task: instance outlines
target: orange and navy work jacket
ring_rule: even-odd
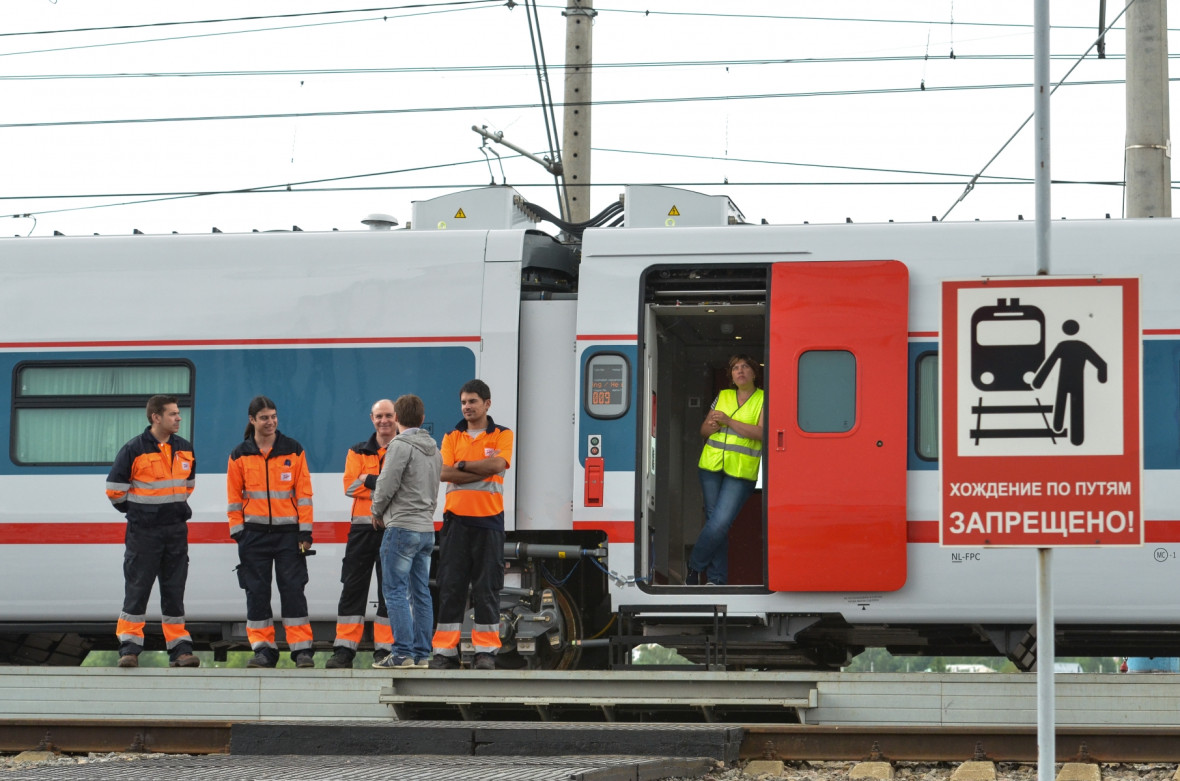
[[[503,473],[502,473],[488,477],[481,481],[463,484],[446,483],[445,514],[465,525],[504,531]],[[486,430],[474,439],[467,434],[468,425],[465,419],[443,438],[441,453],[444,466],[453,466],[460,461],[474,461],[496,456],[504,459],[509,467],[512,461],[513,434],[509,429],[499,426],[488,416]]]
[[[347,455],[343,481],[345,495],[353,499],[351,518],[353,524],[370,525],[372,491],[383,464],[386,448],[379,446],[375,434],[365,442],[361,442],[352,446]]]
[[[115,508],[126,515],[129,522],[150,525],[168,525],[187,521],[192,513],[187,501],[195,486],[196,466],[192,443],[174,434],[164,443],[158,442],[149,425],[141,435],[127,442],[118,452],[107,478],[106,493]]]
[[[275,441],[267,456],[263,456],[253,438],[246,439],[231,452],[227,468],[227,508],[230,536],[249,528],[267,531],[299,532],[302,540],[310,541],[313,524],[312,487],[304,451],[299,442],[277,431]]]

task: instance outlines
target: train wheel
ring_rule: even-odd
[[[576,669],[581,658],[582,647],[572,642],[583,638],[583,629],[580,612],[563,587],[551,586],[555,596],[556,604],[564,623],[566,641],[563,648],[555,649],[547,642],[538,642],[536,654],[527,658],[529,669],[558,670],[569,670]]]

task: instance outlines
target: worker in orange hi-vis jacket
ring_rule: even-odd
[[[375,431],[367,440],[353,445],[347,455],[343,479],[344,493],[352,499],[351,523],[341,573],[342,590],[339,600],[333,655],[325,664],[325,668],[351,668],[363,633],[370,582],[375,569],[378,583],[378,595],[382,592],[382,576],[380,562],[380,551],[384,532],[370,524],[372,492],[383,465],[387,446],[397,433],[394,405],[391,400],[381,399],[372,406],[370,416]],[[392,651],[393,635],[384,598],[380,598],[373,626],[374,661],[380,661]]]
[[[503,495],[504,473],[511,465],[514,433],[495,423],[488,413],[492,403],[487,383],[477,379],[466,382],[459,392],[463,420],[443,438],[441,481],[447,484],[443,527],[439,535],[439,606],[430,669],[457,669],[460,665],[458,649],[469,584],[475,620],[471,636],[474,651],[473,668],[483,670],[495,670],[495,656],[501,645],[499,637],[499,593],[503,586],[505,526]]]
[[[248,406],[249,423],[243,440],[230,454],[227,470],[227,509],[230,535],[239,545],[238,579],[247,596],[247,636],[255,653],[247,667],[276,667],[278,656],[271,604],[271,566],[279,590],[286,641],[297,667],[314,668],[313,639],[304,588],[308,580],[306,553],[311,549],[313,520],[312,487],[304,451],[299,442],[279,432],[276,403],[264,396],[256,396]]]
[[[195,486],[196,465],[192,444],[177,434],[182,420],[176,396],[154,395],[147,401],[146,414],[150,425],[138,436],[127,442],[118,453],[107,477],[106,493],[115,508],[127,516],[124,564],[125,596],[116,631],[120,643],[118,667],[138,668],[138,655],[143,651],[145,615],[153,584],[159,579],[163,629],[171,667],[199,667],[200,661],[192,652],[192,639],[185,627],[184,595],[188,569],[187,521],[192,514],[187,501]]]

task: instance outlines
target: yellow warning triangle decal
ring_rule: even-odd
[[[460,208],[455,215],[455,219],[461,219],[466,218],[466,216],[462,208]]]
[[[670,216],[680,216],[680,213],[674,204],[668,214]]]

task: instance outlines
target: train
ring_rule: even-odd
[[[226,519],[225,465],[228,452],[241,440],[249,399],[263,393],[277,402],[281,431],[302,441],[313,475],[316,550],[306,591],[318,649],[331,645],[351,506],[341,487],[346,450],[373,431],[367,414],[373,401],[414,392],[425,402],[425,426],[438,440],[459,421],[458,388],[476,376],[490,385],[494,421],[515,431],[516,454],[505,481],[507,567],[501,613],[502,663],[538,670],[611,665],[613,643],[625,636],[678,648],[692,659],[719,649],[731,669],[838,668],[868,646],[899,654],[1007,656],[1026,670],[1035,663],[1036,553],[1028,548],[940,545],[939,357],[943,280],[1032,276],[1034,272],[1034,222],[752,224],[728,196],[637,184],[587,224],[562,223],[509,187],[490,186],[416,202],[407,227],[381,230],[0,238],[0,375],[5,376],[0,435],[10,446],[0,465],[0,663],[77,664],[91,649],[111,649],[122,593],[123,521],[103,495],[106,471],[120,445],[143,428],[145,398],[156,393],[176,394],[199,467],[191,517],[186,617],[197,649],[245,649],[245,605]],[[1180,221],[1058,220],[1052,224],[1052,274],[1142,280],[1142,544],[1058,550],[1053,566],[1056,649],[1061,656],[1180,656],[1180,608],[1173,596],[1180,564]],[[757,488],[731,529],[728,585],[685,585],[688,556],[704,518],[697,475],[701,420],[726,379],[726,359],[737,352],[757,357],[767,400],[762,466]],[[149,613],[147,648],[159,647],[158,614]]]

